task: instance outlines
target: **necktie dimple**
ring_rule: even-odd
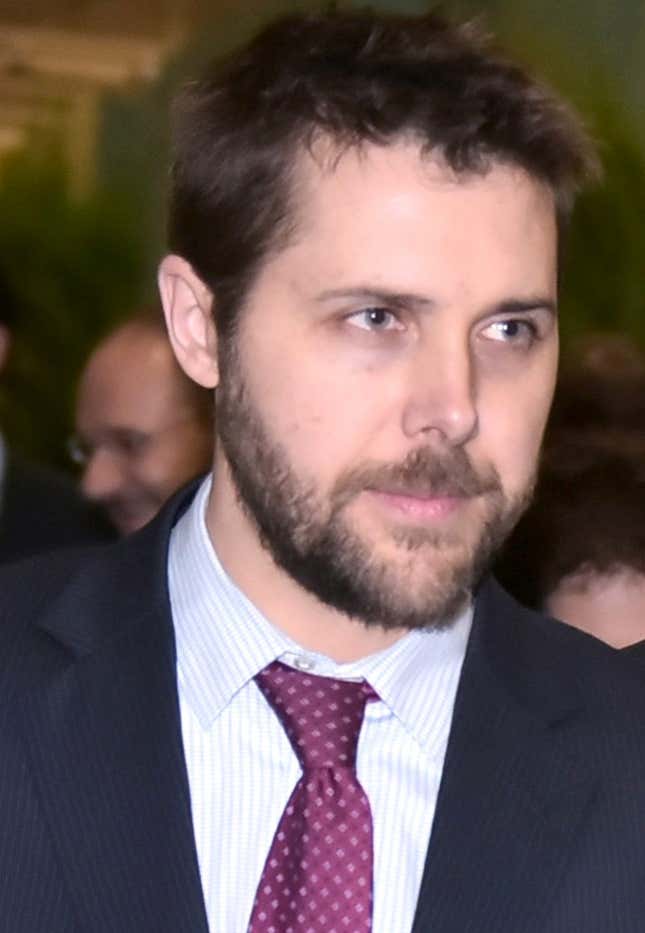
[[[369,801],[356,776],[356,751],[366,703],[378,697],[367,683],[337,680],[304,673],[275,661],[256,676],[256,682],[280,719],[303,770],[279,822],[258,886],[248,933],[370,933],[372,925],[372,821]]]

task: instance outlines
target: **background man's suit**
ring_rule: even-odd
[[[20,573],[0,572],[0,930],[9,933],[206,933],[179,719],[173,632],[166,585],[166,560],[169,532],[179,506],[175,499],[153,524],[128,540],[83,557],[54,554],[24,566]],[[491,582],[481,588],[461,682],[413,933],[641,933],[645,927],[645,691],[626,659],[576,631],[522,610]]]
[[[106,541],[115,536],[106,520],[96,508],[83,501],[72,482],[64,476],[49,469],[29,463],[8,450],[6,468],[0,495],[0,563],[4,563],[61,547],[69,547]]]

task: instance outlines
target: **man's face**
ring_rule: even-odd
[[[209,467],[212,454],[212,435],[196,417],[185,396],[180,374],[167,341],[162,333],[136,325],[126,325],[105,341],[93,354],[82,376],[77,402],[76,425],[81,455],[84,459],[81,487],[86,497],[102,505],[116,528],[124,534],[137,530],[152,518],[167,499],[182,485]]]
[[[456,178],[437,161],[421,157],[415,144],[400,144],[346,152],[335,162],[303,157],[295,184],[297,228],[292,244],[267,261],[250,292],[235,337],[221,348],[218,425],[225,470],[261,538],[278,565],[325,603],[361,621],[390,628],[448,625],[476,582],[491,555],[516,520],[532,489],[539,446],[553,390],[557,357],[556,302],[556,229],[552,195],[518,169],[495,164],[486,175]]]

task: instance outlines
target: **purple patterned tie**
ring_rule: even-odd
[[[372,821],[369,801],[356,776],[356,751],[366,703],[378,696],[366,682],[343,681],[307,674],[275,661],[255,677],[258,685],[282,722],[303,770],[281,818],[260,879],[248,933],[368,933],[372,926]]]

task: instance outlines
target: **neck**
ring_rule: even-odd
[[[326,655],[339,663],[351,662],[383,650],[407,634],[404,629],[386,630],[377,626],[370,627],[327,606],[293,580],[286,572],[276,565],[268,551],[261,544],[257,530],[242,508],[234,492],[225,466],[217,471],[217,477],[211,488],[206,514],[207,529],[221,564],[234,583],[269,621],[305,649]]]

